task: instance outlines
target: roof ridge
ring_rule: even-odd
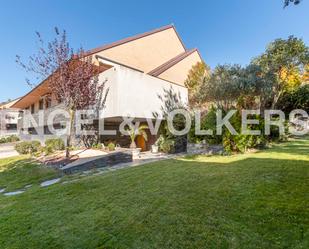
[[[170,24],[153,30],[138,34],[110,43],[90,50],[86,52],[86,55],[91,55],[107,49],[121,45],[138,39],[154,34],[168,29],[173,28],[178,38],[185,50],[186,50],[185,46],[175,28],[174,24]]]
[[[197,48],[194,48],[190,50],[187,50],[184,52],[172,58],[154,69],[149,72],[148,73],[148,74],[156,77],[176,64],[191,54],[196,51],[198,51]]]

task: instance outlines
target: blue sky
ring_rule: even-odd
[[[26,58],[36,50],[35,37],[35,31],[39,31],[46,40],[51,40],[54,26],[67,30],[71,46],[78,48],[82,45],[87,50],[129,36],[173,23],[188,48],[198,47],[204,59],[212,68],[217,64],[234,63],[245,65],[249,63],[251,58],[260,54],[268,43],[276,38],[285,38],[292,34],[303,39],[309,46],[309,1],[305,0],[298,6],[291,6],[285,9],[282,8],[282,0],[239,0],[163,1],[159,0],[153,1],[140,0],[120,1],[86,1],[76,0],[68,1],[60,0],[38,1],[30,0],[24,1],[2,0],[0,11],[0,87],[0,102],[10,98],[12,99],[23,95],[31,89],[25,82],[26,74],[15,62],[15,54]]]

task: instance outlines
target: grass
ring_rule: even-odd
[[[290,142],[277,145],[270,149],[258,153],[229,156],[206,157],[202,156],[157,162],[140,167],[124,169],[97,176],[88,176],[71,183],[54,185],[46,188],[40,188],[36,185],[21,195],[10,197],[0,196],[0,248],[75,248],[231,248],[309,248],[309,140],[296,139]],[[10,175],[11,167],[0,172],[1,184],[6,184],[1,175]],[[14,175],[12,179],[24,181],[20,175]],[[1,168],[6,167],[6,162],[1,162]]]
[[[55,178],[59,173],[52,169],[43,166],[30,159],[29,156],[16,156],[18,157],[13,157],[5,159],[0,159],[0,189],[6,187],[6,192],[22,188],[30,184],[37,184],[47,179]]]

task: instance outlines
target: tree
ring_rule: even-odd
[[[302,77],[302,81],[303,83],[308,84],[309,82],[309,65],[306,65],[305,70],[305,71]]]
[[[66,146],[66,156],[68,157],[72,139],[75,135],[74,120],[75,114],[77,110],[81,110],[99,103],[101,108],[103,108],[107,93],[105,94],[101,94],[104,92],[105,82],[101,83],[100,84],[98,74],[103,71],[103,68],[94,64],[91,56],[85,56],[85,51],[81,48],[75,51],[71,48],[67,39],[66,31],[59,32],[58,28],[55,28],[56,37],[51,41],[46,44],[41,37],[40,33],[36,32],[39,46],[37,53],[29,57],[29,62],[26,64],[22,62],[20,56],[17,56],[16,62],[23,67],[26,71],[34,74],[36,80],[45,80],[47,83],[51,93],[57,100],[63,104],[70,115]],[[27,80],[29,85],[34,86],[34,84]]]
[[[218,65],[214,70],[209,77],[204,80],[198,91],[200,96],[200,101],[203,103],[214,104],[218,107],[226,110],[232,107],[236,102],[241,93],[241,87],[239,84],[239,78],[242,72],[242,68],[238,65]]]
[[[239,79],[238,78],[239,83],[238,83],[241,94],[239,98],[237,103],[240,108],[250,109],[254,109],[259,108],[262,114],[267,106],[267,103],[271,95],[271,87],[274,76],[272,73],[264,74],[260,66],[251,64],[246,67],[242,69]]]
[[[300,0],[284,0],[284,7],[286,7],[290,5],[292,3],[295,5],[297,5],[302,1]]]
[[[307,84],[302,86],[301,86],[294,90],[293,91],[284,93],[280,99],[278,104],[280,105],[281,110],[288,114],[293,110],[296,109],[301,109],[307,111],[305,112],[309,112],[309,85]]]
[[[252,63],[261,67],[264,75],[269,75],[273,74],[275,77],[272,83],[272,100],[271,98],[272,108],[274,108],[278,100],[284,91],[285,91],[289,88],[291,81],[296,72],[302,72],[304,68],[309,62],[309,50],[302,40],[291,36],[287,39],[278,39],[273,42],[269,44],[265,52],[260,56],[254,59]]]
[[[286,84],[284,90],[285,91],[289,92],[292,91],[297,88],[302,84],[302,76],[298,68],[293,68],[293,66],[289,72],[288,71],[284,69],[282,73],[282,79],[286,79]]]
[[[190,107],[199,106],[199,89],[200,87],[203,83],[210,75],[210,68],[203,62],[199,62],[194,65],[193,65],[188,74],[187,78],[185,82],[185,86],[188,88],[189,94],[189,103]]]

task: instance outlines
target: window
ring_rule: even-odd
[[[44,101],[45,100],[41,99],[39,101],[39,110],[43,110],[44,106]]]
[[[13,130],[13,131],[17,130],[17,124],[7,124],[6,127],[7,130]]]
[[[45,99],[45,107],[46,109],[51,107],[51,100],[50,96],[46,96]]]
[[[35,110],[35,105],[33,103],[31,106],[31,114],[34,114]]]

